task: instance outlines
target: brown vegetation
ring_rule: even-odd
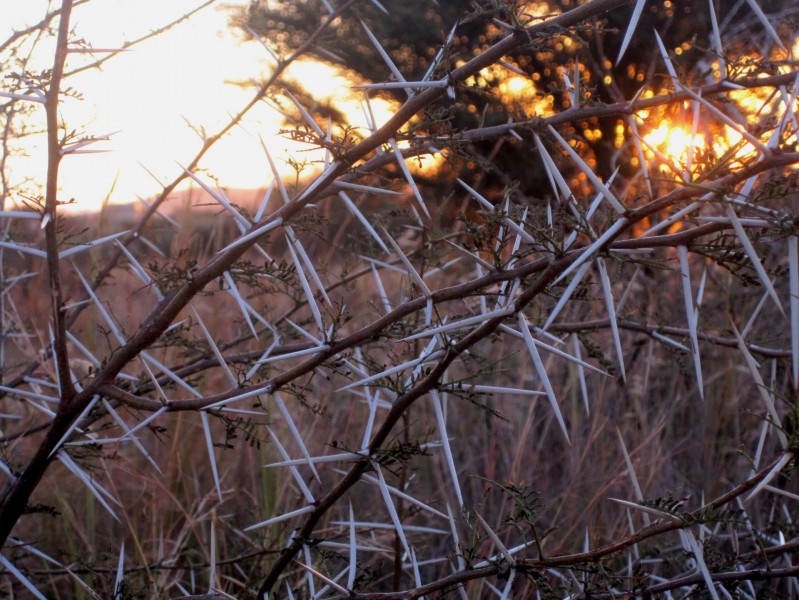
[[[472,77],[532,43],[551,43],[594,27],[624,0],[592,0],[551,18],[526,20],[525,3],[486,3],[480,15],[501,31],[481,51],[431,70],[430,85],[407,83],[414,90],[385,125],[352,140],[345,123],[327,124],[298,105],[298,132],[331,151],[322,173],[288,188],[278,181],[267,204],[243,206],[209,187],[216,209],[163,213],[177,186],[201,167],[204,153],[279,82],[284,69],[339,20],[356,18],[359,1],[337,2],[292,55],[280,56],[272,75],[228,126],[208,138],[183,175],[169,184],[127,231],[111,220],[64,217],[57,198],[58,165],[64,149],[56,116],[69,40],[69,0],[44,23],[59,21],[58,50],[40,91],[45,95],[50,143],[48,187],[35,220],[5,210],[2,242],[2,386],[0,436],[2,594],[48,597],[284,597],[417,598],[421,596],[591,598],[654,596],[797,597],[797,484],[794,461],[799,445],[799,297],[796,57],[776,46],[768,17],[752,13],[753,46],[765,50],[746,72],[680,73],[671,92],[650,78],[652,94],[607,104],[580,98],[560,112],[497,125],[450,132],[434,116],[475,91]],[[642,145],[633,115],[663,118],[669,108],[694,115],[694,133],[736,130],[737,139],[722,151],[697,145],[684,156],[666,156]],[[448,175],[481,168],[477,142],[501,142],[536,160],[551,187],[537,195],[512,184],[523,176],[497,160],[508,185],[482,187],[488,167],[467,183]],[[576,122],[618,117],[623,133],[614,180],[599,180],[590,165],[598,163]],[[441,151],[448,163],[426,186],[398,162]],[[756,100],[755,123],[730,91],[750,90]],[[739,53],[742,40],[714,26],[714,35]],[[774,36],[796,36],[786,19]],[[35,89],[12,90],[34,102]]]

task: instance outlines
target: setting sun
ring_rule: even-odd
[[[175,178],[202,147],[204,137],[215,133],[252,98],[258,81],[269,75],[276,63],[259,42],[244,42],[228,23],[229,7],[249,4],[243,0],[234,0],[219,8],[212,4],[170,30],[110,59],[102,68],[80,72],[66,80],[76,94],[64,96],[60,113],[66,128],[80,138],[92,136],[109,138],[88,146],[94,153],[67,157],[61,168],[61,197],[74,200],[79,210],[97,210],[107,196],[113,203],[125,203],[160,192],[161,185]],[[268,186],[273,177],[259,140],[264,139],[281,175],[294,178],[303,164],[301,177],[310,177],[324,160],[324,151],[278,133],[287,126],[274,103],[261,101],[236,128],[211,149],[201,164],[207,175],[224,187],[256,189]],[[74,8],[75,35],[95,48],[112,49],[176,19],[201,4],[183,0],[166,4],[149,0],[136,3],[135,11],[128,3],[113,1]],[[286,74],[286,80],[300,81],[318,100],[332,103],[349,118],[358,135],[366,135],[370,129],[359,97],[351,88],[351,82],[333,67],[308,60],[295,62]],[[39,184],[45,179],[38,168],[47,161],[43,134],[31,136],[18,144],[21,153],[10,160],[13,183],[26,182],[26,193],[33,198],[40,193]],[[40,18],[41,6],[26,5],[7,22],[15,28]],[[391,115],[391,103],[380,99],[371,99],[371,113],[378,127]],[[69,55],[67,72],[104,56],[103,52]],[[39,68],[46,68],[47,48],[42,47]],[[44,109],[37,108],[31,118],[44,120]]]
[[[704,139],[699,135],[692,135],[691,131],[679,126],[671,125],[668,121],[664,121],[655,129],[644,135],[644,140],[648,146],[657,150],[674,163],[679,164],[685,162],[692,148],[704,148]]]

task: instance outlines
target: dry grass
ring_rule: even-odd
[[[736,350],[703,343],[706,401],[699,400],[688,355],[632,331],[622,341],[635,350],[626,357],[627,382],[587,372],[590,412],[586,412],[576,366],[567,366],[553,355],[545,357],[548,375],[558,394],[572,444],[567,446],[545,397],[501,394],[443,395],[448,432],[466,506],[486,519],[509,548],[530,535],[502,523],[517,507],[500,486],[516,485],[536,494],[539,503],[534,524],[546,556],[576,552],[610,543],[643,524],[639,513],[628,516],[607,498],[634,498],[619,439],[623,439],[645,498],[689,496],[688,508],[723,492],[751,467],[750,451],[756,447],[764,410],[750,376],[740,370]],[[282,459],[264,427],[269,424],[293,457],[302,454],[270,398],[237,404],[237,408],[256,407],[260,415],[227,415],[227,426],[214,420],[212,429],[223,499],[217,497],[199,418],[186,412],[160,418],[139,440],[162,474],[131,444],[79,447],[70,452],[125,508],[113,507],[121,520],[117,522],[67,469],[55,464],[30,502],[54,510],[53,516],[32,515],[21,519],[14,534],[82,575],[102,595],[112,589],[118,548],[124,542],[127,560],[138,566],[127,574],[129,589],[164,595],[177,583],[206,587],[212,552],[217,560],[218,585],[239,594],[256,583],[263,568],[291,536],[291,525],[284,522],[243,535],[242,529],[261,520],[305,506],[302,495],[287,469],[263,468]],[[300,380],[301,392],[284,394],[285,402],[312,457],[361,447],[368,410],[364,395],[335,391],[350,379],[327,369]],[[387,482],[443,513],[457,505],[429,396],[409,408],[387,445],[433,443],[433,447],[381,462]],[[520,389],[538,389],[537,378],[522,341],[498,336],[472,347],[469,360],[449,374],[449,379]],[[317,538],[334,544],[315,547],[313,563],[333,574],[346,566],[346,552],[334,545],[348,543],[347,529],[333,523],[346,520],[350,503],[357,521],[383,521],[379,488],[362,482],[316,529]],[[449,558],[420,568],[425,582],[447,575],[455,555],[447,521],[401,500],[394,502],[419,562]],[[680,322],[680,296],[668,288],[675,259],[665,252],[662,265],[634,283],[620,320]],[[151,291],[122,268],[104,289],[110,311],[124,330],[131,332],[154,303]],[[359,551],[359,576],[373,578],[372,586],[385,587],[392,576],[396,533],[391,529],[359,530],[359,544],[377,549]],[[248,329],[229,294],[217,291],[192,303],[219,341],[238,338]],[[381,312],[370,274],[330,294],[353,314],[350,331],[368,323]],[[703,311],[722,313],[727,298],[735,298],[738,315],[750,315],[763,290],[744,288],[734,279],[722,278],[708,287]],[[35,289],[44,284],[34,277],[10,292],[9,301],[28,310],[27,330],[45,336],[47,311]],[[417,357],[426,341],[399,343],[388,340],[370,345],[363,358],[385,366]],[[109,352],[108,336],[96,311],[85,311],[72,330],[99,357]],[[563,317],[566,322],[586,322],[606,317],[596,279]],[[185,335],[194,342],[156,352],[157,358],[171,365],[210,355],[195,324]],[[293,307],[284,295],[261,296],[244,286],[239,290],[272,322]],[[756,528],[767,531],[779,523],[777,497],[763,498],[747,506]],[[462,516],[462,534],[479,537],[460,540],[464,551],[473,545],[474,559],[496,552],[469,515]],[[412,293],[402,275],[384,270],[381,279],[394,305]],[[304,466],[299,470],[314,496],[333,486],[338,478],[333,468],[320,469],[321,482]],[[49,569],[44,588],[69,596],[82,594],[61,569]],[[191,384],[209,395],[228,386],[222,374],[208,371],[192,376]],[[612,341],[606,328],[585,338],[609,364],[615,363]],[[780,338],[761,317],[750,338],[778,346]],[[6,456],[26,456],[39,443],[35,436],[6,446]],[[91,426],[99,438],[119,436],[118,426],[106,417]],[[621,297],[635,267],[619,263],[615,296]],[[36,356],[21,342],[7,361],[23,365]],[[299,358],[258,372],[264,380],[303,361]],[[457,270],[430,281],[438,290],[462,279]],[[322,257],[334,274],[351,259],[331,254]],[[48,564],[28,558],[21,562],[31,574],[48,572]],[[229,349],[236,354],[263,347],[264,341],[247,340]],[[147,415],[136,410],[120,409],[131,427]],[[480,581],[466,587],[470,597],[489,593]],[[185,263],[195,259],[173,242],[171,252]],[[790,388],[784,373],[777,373],[774,390]],[[407,372],[393,379],[388,388],[406,385]],[[147,380],[140,366],[132,365],[128,373]],[[442,533],[413,532],[412,526],[432,527]],[[30,414],[26,428],[43,421],[40,415]],[[306,574],[296,570],[294,584],[302,587]],[[186,396],[172,385],[164,388],[169,395]],[[469,303],[458,301],[451,307],[457,314]],[[399,580],[404,588],[413,583],[408,573]],[[34,376],[50,377],[45,364]],[[377,386],[384,401],[393,393]],[[211,550],[210,527],[214,526],[215,550]],[[310,318],[302,309],[292,319]],[[517,593],[535,593],[522,585]],[[546,316],[546,303],[535,309]],[[88,273],[91,263],[77,265]]]
[[[236,206],[218,189],[163,218],[147,213],[125,226],[108,216],[63,218],[51,192],[42,209],[46,223],[11,214],[2,241],[3,331],[0,457],[6,488],[0,502],[0,531],[5,531],[0,596],[151,598],[190,595],[389,598],[422,596],[584,598],[641,595],[796,597],[796,478],[799,360],[799,259],[796,248],[796,78],[787,66],[776,76],[765,59],[759,71],[776,79],[738,76],[734,87],[771,89],[755,113],[771,115],[754,127],[740,116],[745,157],[702,155],[652,178],[650,195],[632,129],[614,157],[623,167],[612,182],[597,178],[588,146],[565,141],[571,122],[593,118],[595,108],[620,119],[633,109],[582,103],[569,80],[572,111],[496,128],[439,134],[439,122],[414,122],[414,132],[376,131],[356,145],[337,139],[346,123],[325,132],[302,107],[297,135],[313,136],[334,155],[323,173],[286,190],[278,177],[268,206]],[[514,185],[524,174],[504,171],[507,186],[482,190],[448,176],[473,167],[471,142],[501,139],[533,157],[552,187],[532,198]],[[406,120],[466,96],[487,55],[495,63],[540,34],[557,39],[546,21],[501,38],[476,58],[420,88],[398,114]],[[705,97],[732,102],[728,88],[700,80],[690,89],[634,101],[634,110],[663,111],[694,101],[697,127],[715,132],[726,118]],[[433,141],[444,150],[448,170],[424,184],[401,166],[412,153],[431,154]],[[595,0],[556,19],[560,28],[579,27],[622,1]],[[241,118],[210,138],[188,169],[198,172],[204,152]],[[184,173],[153,202],[161,211]],[[253,98],[262,100],[293,54]],[[755,15],[762,39],[772,39],[766,17]],[[395,143],[400,132],[416,144],[402,152]],[[336,14],[324,18],[316,36],[335,23]],[[652,154],[652,171],[670,159]],[[131,225],[115,242],[105,237]],[[380,60],[391,61],[374,37]]]

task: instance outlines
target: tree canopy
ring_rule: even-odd
[[[763,27],[745,1],[727,0],[713,3],[716,19],[735,41],[725,46],[721,63],[713,38],[712,22],[707,0],[646,1],[623,54],[619,54],[636,8],[631,2],[559,35],[539,36],[513,49],[504,59],[458,87],[457,94],[431,105],[414,126],[417,134],[427,131],[434,135],[551,115],[572,108],[574,90],[581,104],[600,105],[630,100],[645,91],[657,92],[671,87],[670,78],[653,32],[657,32],[683,82],[699,84],[723,68],[728,76],[745,72],[751,76],[777,73],[768,55],[775,42],[763,34]],[[391,4],[390,11],[377,2],[357,3],[352,9],[357,18],[341,20],[325,32],[308,52],[317,60],[339,66],[351,74],[354,81],[379,82],[394,78],[369,36],[374,35],[400,73],[407,81],[442,78],[516,28],[524,27],[578,6],[572,0],[534,1],[416,0]],[[470,148],[460,148],[466,160],[456,173],[468,181],[483,178],[483,186],[505,186],[510,172],[521,192],[536,196],[547,188],[544,171],[530,139],[497,148],[493,142],[471,144]],[[315,0],[255,1],[232,19],[235,25],[276,45],[283,55],[297,48],[319,25],[319,3]],[[572,124],[572,132],[584,144],[598,173],[607,179],[617,166],[634,171],[630,128],[618,115],[583,118]],[[771,0],[763,5],[764,10],[775,12],[784,8],[782,0]],[[408,98],[402,89],[382,91],[400,102]],[[444,56],[432,65],[440,49]]]

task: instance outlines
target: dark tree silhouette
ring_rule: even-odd
[[[479,85],[462,85],[456,99],[445,99],[427,108],[425,119],[418,126],[417,133],[427,127],[432,134],[505,124],[509,118],[519,121],[538,115],[529,111],[536,97],[551,96],[549,113],[566,111],[572,104],[562,73],[567,73],[589,103],[602,104],[632,100],[646,85],[658,89],[669,85],[666,69],[652,32],[657,31],[667,49],[673,51],[674,64],[687,81],[700,84],[706,78],[715,59],[708,0],[670,0],[647,3],[622,59],[616,61],[634,10],[634,2],[621,6],[560,36],[543,36],[515,49],[504,58],[509,68],[497,67],[483,73]],[[365,24],[376,37],[406,80],[421,80],[454,25],[457,33],[431,78],[445,76],[449,69],[466,61],[517,27],[528,25],[552,13],[567,11],[577,3],[570,0],[535,2],[485,0],[414,0],[392,3],[385,12],[368,1],[352,8],[358,19],[343,20],[329,30],[309,52],[318,60],[339,66],[367,82],[384,81],[391,75],[361,24]],[[512,180],[520,193],[539,199],[549,187],[534,145],[529,139],[512,145],[479,141],[461,149],[464,161],[454,174],[488,189],[505,187]],[[318,26],[318,0],[281,0],[274,2],[255,1],[231,20],[233,24],[276,44],[284,54],[290,52]],[[618,165],[631,172],[633,152],[619,153],[619,126],[628,127],[617,115],[582,119],[574,123],[572,131],[590,150],[598,174],[607,179]],[[725,0],[716,3],[718,20],[727,29],[743,28],[748,35],[737,36],[737,46],[728,46],[729,60],[769,51],[755,42],[763,29],[745,1]],[[519,73],[527,78],[529,86],[522,95],[501,94],[500,83]],[[782,0],[763,3],[763,9],[773,13],[786,9]],[[401,102],[407,97],[401,88],[385,92]],[[446,175],[437,183],[446,186]]]

